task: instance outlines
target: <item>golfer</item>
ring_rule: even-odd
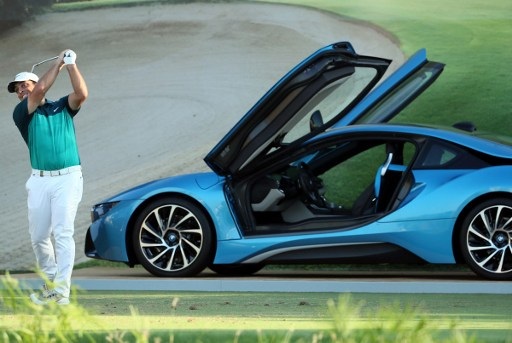
[[[30,239],[39,269],[47,279],[41,291],[30,295],[32,302],[42,305],[52,302],[62,305],[69,304],[71,278],[75,257],[74,222],[78,206],[82,198],[83,182],[79,154],[75,134],[73,119],[88,96],[87,86],[76,64],[76,53],[71,50],[64,50],[53,62],[49,69],[41,78],[30,72],[22,72],[16,75],[13,81],[8,84],[8,91],[16,94],[20,102],[13,111],[13,119],[28,147],[32,171],[30,177],[26,183]],[[45,97],[62,69],[67,69],[73,91],[56,101],[50,101]],[[55,247],[52,243],[52,234]]]

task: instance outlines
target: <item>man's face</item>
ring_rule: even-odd
[[[15,87],[15,93],[17,94],[18,98],[20,101],[22,100],[31,93],[34,87],[35,83],[35,82],[34,82],[30,80],[26,81],[18,82]]]

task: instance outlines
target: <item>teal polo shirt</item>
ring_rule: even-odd
[[[27,98],[23,99],[15,108],[13,114],[13,119],[29,149],[30,159],[31,165],[33,169],[44,170],[57,170],[73,166],[80,165],[80,161],[73,120],[78,111],[70,110],[68,102],[68,95],[56,101],[52,101],[46,100],[45,104],[38,107],[34,113],[28,115],[28,102]]]

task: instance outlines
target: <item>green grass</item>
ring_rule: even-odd
[[[322,342],[388,341],[417,342],[444,340],[466,342],[473,336],[476,341],[512,342],[512,325],[509,318],[512,299],[510,295],[353,294],[348,298],[339,299],[337,294],[307,293],[248,293],[78,292],[76,298],[80,306],[73,305],[67,309],[57,308],[38,310],[25,303],[26,294],[14,292],[9,299],[3,290],[0,310],[0,342],[5,341],[6,331],[21,341],[44,342],[56,337],[69,338],[67,329],[73,329],[76,334],[90,331],[99,341],[106,336],[113,342],[130,341],[147,342],[147,330],[164,341],[233,342],[279,342],[283,341]],[[509,134],[510,94],[512,75],[508,69],[512,54],[512,3],[508,0],[442,0],[419,1],[397,0],[283,0],[274,2],[310,6],[378,25],[396,37],[405,53],[409,55],[419,48],[426,47],[430,59],[447,63],[446,69],[434,86],[413,104],[406,117],[410,121],[451,124],[461,120],[472,120],[479,129]],[[96,1],[77,4],[58,4],[56,10],[73,10],[92,5],[101,6],[144,4],[156,1]],[[52,322],[61,325],[63,320],[67,325],[50,330]]]
[[[71,306],[52,306],[44,307],[33,305],[28,298],[29,292],[18,287],[18,281],[7,274],[1,278],[2,284],[0,291],[0,342],[17,341],[12,337],[19,337],[19,342],[167,342],[320,342],[512,342],[512,324],[510,320],[511,296],[490,294],[380,294],[370,293],[340,294],[336,293],[258,292],[112,291],[84,291],[73,289]]]
[[[412,0],[275,0],[254,0],[256,1],[298,5],[311,7],[332,12],[350,19],[367,22],[378,27],[394,36],[406,54],[410,55],[420,48],[426,48],[430,59],[446,63],[446,68],[438,81],[424,94],[410,105],[410,109],[403,114],[400,121],[407,121],[444,124],[449,125],[462,120],[474,121],[479,130],[496,132],[502,134],[509,134],[510,128],[507,124],[512,113],[510,97],[512,86],[512,75],[509,71],[509,65],[512,61],[512,45],[509,40],[512,35],[512,3],[508,0],[495,0],[491,1],[477,0],[432,0],[426,1]],[[93,0],[70,3],[61,3],[54,5],[53,10],[61,11],[112,6],[126,6],[156,3],[172,4],[202,1],[185,0]],[[340,33],[340,39],[346,39],[346,35]],[[208,3],[225,1],[203,1]]]
[[[297,342],[393,342],[467,342],[471,340],[485,342],[512,342],[512,327],[509,310],[512,305],[512,297],[480,294],[424,294],[420,297],[416,294],[385,294],[285,293],[231,292],[214,293],[204,292],[87,292],[75,291],[72,304],[68,307],[51,306],[41,307],[30,304],[26,294],[4,280],[0,310],[0,343],[2,334],[22,334],[24,342],[48,342],[57,337],[56,342],[81,341],[147,342],[159,339],[192,342],[280,342],[284,341]]]
[[[449,125],[462,120],[472,120],[480,130],[491,131],[504,134],[510,134],[509,118],[512,113],[510,95],[512,88],[512,75],[509,71],[512,53],[512,2],[505,0],[484,1],[480,0],[432,0],[426,1],[412,0],[276,0],[271,2],[303,5],[330,11],[337,14],[372,23],[389,32],[397,38],[404,52],[409,56],[420,48],[426,48],[429,59],[446,63],[446,68],[436,83],[423,95],[413,103],[406,119],[408,121],[444,123]],[[339,37],[347,38],[345,33]]]

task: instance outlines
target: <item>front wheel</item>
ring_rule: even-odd
[[[210,261],[212,254],[212,229],[203,211],[194,204],[184,199],[170,197],[155,201],[147,206],[141,213],[136,222],[132,237],[136,256],[145,269],[155,276],[166,277],[183,277],[196,275],[206,268]]]
[[[462,253],[467,264],[476,274],[485,278],[496,280],[508,280],[512,279],[512,200],[504,198],[487,201],[475,207],[468,215],[464,221],[459,240]]]

